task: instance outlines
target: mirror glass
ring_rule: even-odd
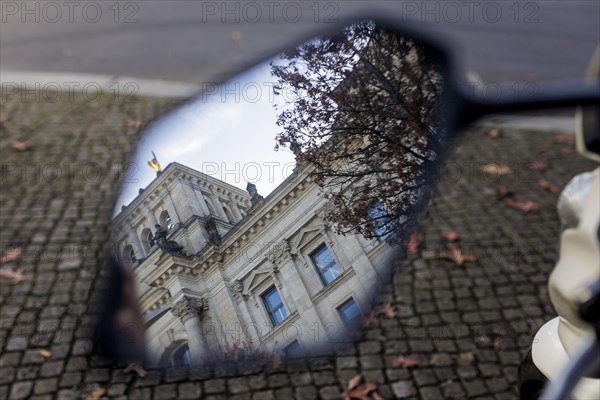
[[[130,337],[145,345],[147,367],[195,366],[221,362],[276,362],[328,353],[359,335],[379,286],[389,278],[394,262],[406,249],[404,243],[410,236],[419,210],[431,184],[431,175],[441,158],[447,136],[442,101],[444,81],[439,55],[416,39],[366,21],[304,43],[220,85],[206,83],[203,94],[148,127],[128,167],[111,226],[111,243],[120,287],[111,300],[114,315],[109,323],[120,337]],[[125,360],[133,363],[142,351],[125,344]]]

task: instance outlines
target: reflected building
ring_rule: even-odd
[[[363,315],[369,312],[374,289],[389,275],[386,263],[392,248],[381,239],[368,240],[360,235],[336,235],[322,217],[327,203],[319,194],[319,189],[307,171],[296,171],[264,199],[250,183],[246,191],[178,163],[171,163],[128,205],[113,219],[111,241],[121,261],[133,270],[146,329],[146,334],[152,366],[198,365],[223,356],[235,359],[243,348],[269,355],[276,353],[284,357],[319,354],[348,339],[348,334],[359,326]]]

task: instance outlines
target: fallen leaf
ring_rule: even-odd
[[[560,154],[564,156],[567,156],[573,153],[574,151],[574,149],[573,148],[569,146],[565,146],[560,149]]]
[[[5,254],[1,256],[0,257],[0,265],[14,260],[18,258],[19,258],[22,253],[22,249],[19,247],[13,249],[7,250]]]
[[[531,165],[531,169],[537,171],[547,171],[549,168],[549,163],[546,161],[539,161],[537,162],[533,162]]]
[[[414,359],[406,358],[404,356],[400,356],[398,357],[393,359],[392,362],[392,366],[395,367],[401,367],[407,369],[419,365],[418,361]]]
[[[0,277],[6,278],[10,279],[13,284],[16,284],[24,280],[24,276],[22,274],[22,269],[13,270],[11,269],[5,268],[7,269],[0,269]]]
[[[142,126],[142,121],[140,120],[128,120],[125,124],[126,128],[131,129],[137,130],[138,129]]]
[[[575,142],[575,136],[572,134],[556,134],[554,137],[554,142],[557,143],[570,144],[574,144]]]
[[[351,390],[358,386],[359,382],[360,383],[362,376],[359,374],[349,380],[348,385],[348,390]]]
[[[472,262],[477,260],[477,257],[474,255],[463,255],[462,250],[458,248],[452,248],[450,252],[446,252],[438,253],[439,258],[448,260],[454,262],[458,266],[463,266],[467,262]]]
[[[369,399],[368,394],[377,389],[377,384],[374,382],[365,382],[365,383],[356,388],[349,393],[351,398],[364,399]]]
[[[460,239],[460,236],[455,230],[451,229],[446,229],[448,230],[443,230],[441,233],[442,237],[448,241],[449,242],[454,242]]]
[[[548,181],[543,179],[540,179],[538,182],[538,186],[543,189],[548,191],[552,193],[556,193],[560,192],[560,189],[555,185],[554,185]]]
[[[365,383],[350,390],[341,394],[340,397],[344,400],[358,399],[363,400],[369,400],[373,399],[367,395],[377,389],[377,384],[374,382],[365,382]]]
[[[369,314],[368,316],[363,319],[363,326],[367,327],[370,326],[379,324],[378,314],[378,310],[372,310]]]
[[[504,134],[502,130],[495,128],[493,128],[487,132],[486,135],[487,136],[492,139],[495,139],[503,136],[503,134]]]
[[[97,387],[99,388],[95,388],[85,399],[86,400],[98,400],[107,392],[105,388],[101,387]]]
[[[417,237],[416,233],[414,233],[410,236],[409,240],[406,245],[406,249],[408,254],[415,254],[418,252],[418,248],[419,246]]]
[[[510,199],[506,199],[506,205],[511,208],[524,212],[524,213],[535,212],[540,210],[540,205],[537,203],[532,201],[522,202],[518,202],[514,200]]]
[[[380,308],[379,313],[384,315],[388,318],[393,319],[391,318],[395,318],[396,314],[396,312],[395,307],[388,303],[386,304]]]
[[[28,140],[22,142],[17,140],[13,142],[12,147],[13,149],[17,151],[22,152],[30,150],[34,147],[34,145],[32,141]]]
[[[51,357],[52,355],[52,354],[49,350],[43,349],[39,351],[39,355],[47,359]]]
[[[505,197],[509,197],[514,195],[514,192],[506,187],[505,185],[499,185],[496,189],[496,196],[497,200],[501,200],[505,198]]]
[[[494,350],[499,351],[500,349],[500,342],[499,338],[495,338],[492,343],[492,348],[493,346]]]
[[[372,394],[372,400],[384,400],[384,399],[381,395],[380,396],[378,392],[374,391]]]
[[[472,352],[463,352],[458,355],[458,363],[461,365],[467,365],[472,363],[474,359],[474,356]]]
[[[144,378],[147,374],[147,373],[143,367],[136,362],[132,363],[129,363],[124,369],[123,373],[135,372],[140,378]]]
[[[489,164],[487,164],[481,167],[481,171],[482,171],[489,174],[496,175],[504,175],[512,173],[512,169],[509,167],[504,165],[500,165],[493,163]]]

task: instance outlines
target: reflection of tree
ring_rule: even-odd
[[[284,129],[277,137],[278,146],[288,147],[295,153],[298,162],[311,166],[324,195],[332,201],[325,214],[341,233],[352,232],[361,233],[367,237],[386,237],[404,223],[425,190],[425,172],[439,156],[444,143],[438,119],[441,79],[435,61],[425,48],[410,38],[381,29],[371,23],[362,23],[348,27],[336,34],[303,44],[283,54],[282,61],[271,63],[272,72],[279,80],[277,90],[293,97],[278,115],[278,125]]]

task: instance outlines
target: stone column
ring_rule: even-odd
[[[140,239],[134,226],[130,220],[128,220],[128,235],[131,239],[131,244],[134,250],[135,255],[138,260],[143,259],[146,255],[145,250],[141,243]]]
[[[195,298],[187,296],[183,296],[183,298],[177,302],[171,310],[172,314],[180,318],[185,328],[188,339],[188,344],[192,359],[193,364],[197,366],[202,364],[202,357],[209,358],[210,352],[208,345],[205,339],[200,318],[201,312],[208,310],[208,301],[204,298]]]
[[[216,194],[211,193],[210,198],[216,213],[217,213],[217,217],[225,221],[228,221],[228,218],[227,218],[220,200]]]
[[[150,207],[149,203],[148,202],[144,202],[144,206],[145,206],[147,211],[146,215],[149,221],[150,226],[149,228],[153,231],[154,231],[156,223],[157,225],[158,223],[153,211]]]
[[[236,223],[240,221],[243,218],[239,209],[237,205],[237,202],[233,199],[232,198],[229,204],[231,210],[234,215],[235,221]]]
[[[203,194],[201,190],[195,188],[194,190],[204,216],[209,215],[210,215],[210,212],[206,203],[206,201]]]

